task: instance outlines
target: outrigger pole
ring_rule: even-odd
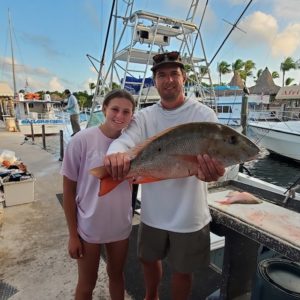
[[[234,29],[238,27],[237,26],[240,20],[252,2],[254,0],[250,0],[249,2],[237,20],[232,26],[231,30],[229,32],[223,41],[214,55],[208,65],[209,67],[221,49],[228,38],[231,34]]]
[[[100,66],[99,68],[97,80],[95,93],[94,94],[92,102],[91,115],[96,105],[96,101],[95,100],[98,95],[99,91],[100,84],[101,80],[102,68],[103,70],[105,56],[107,45],[109,35],[111,24],[113,14],[116,1],[117,0],[113,0],[108,26],[108,28],[106,34],[105,42],[102,55],[102,58],[100,62]],[[90,118],[87,124],[87,128],[88,126],[89,128],[90,122],[92,118]],[[90,58],[91,57],[87,55],[88,58],[91,62]],[[97,70],[97,69],[93,63],[94,68]]]
[[[102,69],[104,65],[105,56],[108,40],[110,30],[112,19],[114,9],[116,1],[117,0],[114,0],[112,4],[112,6],[109,20],[108,27],[106,34],[105,42],[103,51],[102,56],[101,63],[100,61],[100,66],[98,74],[97,84],[96,85],[97,89],[99,89],[100,84],[100,80],[102,72]],[[96,96],[98,94],[98,90],[96,90],[95,93]]]

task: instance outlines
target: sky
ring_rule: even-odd
[[[108,46],[103,57],[105,39],[112,2],[111,0],[1,0],[0,5],[0,81],[6,81],[13,89],[8,14],[11,20],[17,90],[24,89],[27,81],[29,91],[62,91],[67,88],[74,92],[86,90],[89,92],[89,83],[97,81],[97,72],[87,57],[87,54],[99,60],[104,57],[103,71],[108,67],[111,57],[112,50],[111,45],[113,39],[110,35]],[[231,64],[237,59],[254,61],[256,65],[254,76],[261,69],[268,67],[271,72],[277,71],[281,77],[274,80],[277,85],[282,85],[282,73],[279,66],[288,55],[296,61],[300,59],[300,29],[299,0],[253,0],[234,31],[229,37],[220,51],[212,62],[210,71],[214,82],[218,82],[217,63],[224,60]],[[206,56],[209,62],[231,29],[231,25],[238,19],[250,0],[209,0],[204,19],[200,29],[202,36]],[[135,0],[133,11],[142,10],[185,20],[192,1],[172,0]],[[294,78],[293,84],[300,84],[300,69],[286,72],[286,77]],[[194,23],[199,25],[206,0],[200,0]],[[123,16],[125,5],[123,0],[118,0],[118,13]],[[222,81],[228,83],[233,75],[232,73],[222,77]],[[250,78],[246,80],[248,86],[254,85],[254,78]],[[125,36],[126,44],[130,42],[130,36]],[[99,69],[99,62],[94,62]]]

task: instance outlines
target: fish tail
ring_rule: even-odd
[[[106,166],[99,166],[101,167],[97,167],[89,170],[89,173],[94,176],[101,179],[105,177],[108,177],[109,175],[105,167]]]
[[[98,196],[102,196],[108,193],[118,186],[124,180],[113,180],[113,178],[109,176],[106,177],[101,179],[100,185],[100,189],[98,195]]]

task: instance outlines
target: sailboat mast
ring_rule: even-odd
[[[18,97],[17,96],[16,82],[15,71],[14,54],[13,47],[12,30],[11,19],[10,15],[10,11],[8,9],[8,13],[9,29],[10,38],[11,48],[12,65],[13,82],[14,98]]]

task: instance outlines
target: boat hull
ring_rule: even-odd
[[[262,146],[270,151],[285,157],[299,161],[300,161],[300,130],[298,130],[298,126],[300,129],[300,121],[293,121],[288,122],[248,122],[248,128],[249,136],[252,136],[254,140]]]

